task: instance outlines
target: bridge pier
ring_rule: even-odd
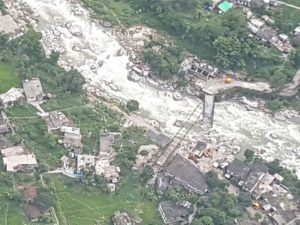
[[[202,121],[204,125],[211,128],[213,126],[214,112],[215,100],[215,96],[216,95],[212,94],[205,93],[203,108],[203,113]]]

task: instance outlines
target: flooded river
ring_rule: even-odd
[[[173,125],[176,119],[183,120],[191,113],[200,100],[190,96],[185,96],[182,101],[175,101],[172,97],[173,92],[160,90],[138,83],[129,81],[127,77],[128,71],[125,65],[130,61],[126,55],[116,56],[121,47],[117,40],[110,34],[102,29],[97,23],[90,20],[88,11],[65,0],[22,0],[39,13],[39,20],[36,29],[43,33],[43,45],[47,51],[58,50],[62,52],[60,64],[67,66],[75,66],[85,77],[89,85],[96,85],[107,95],[125,101],[131,99],[135,99],[139,101],[143,116],[157,120],[161,125],[165,132],[172,135],[179,129]],[[278,121],[264,112],[246,110],[243,105],[232,101],[216,103],[214,129],[209,133],[221,140],[234,141],[235,145],[239,145],[243,148],[255,147],[265,159],[279,158],[284,166],[297,170],[300,177],[300,124],[284,121]],[[207,131],[202,128],[200,124],[193,129],[193,135],[200,138],[207,135]]]

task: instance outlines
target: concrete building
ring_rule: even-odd
[[[43,91],[41,83],[39,79],[38,78],[34,78],[30,80],[27,80],[23,81],[23,88],[28,102],[30,102],[41,101],[43,98]]]
[[[0,125],[0,135],[4,135],[10,132],[10,130],[7,124],[2,124],[4,125]]]
[[[252,194],[256,187],[263,178],[268,171],[269,169],[266,165],[261,162],[257,161],[256,160],[253,164],[249,174],[248,175],[245,181],[245,183],[243,189],[249,192]]]
[[[273,37],[277,36],[277,31],[274,29],[268,26],[265,25],[261,27],[256,34],[258,38],[259,39],[264,42],[269,42]]]
[[[31,154],[27,154],[29,155],[17,155],[3,158],[3,162],[7,172],[16,172],[21,171],[26,172],[30,172],[37,168],[37,162],[35,156]]]
[[[193,208],[191,204],[189,202],[185,201],[177,203],[175,203],[171,201],[164,201],[159,203],[159,211],[165,224],[182,224],[180,225],[188,224],[189,222],[188,218],[191,213],[193,212]]]
[[[116,154],[115,152],[114,145],[116,141],[116,140],[121,138],[121,134],[119,133],[115,133],[101,132],[100,137],[100,145],[99,154],[99,158],[103,159],[107,159],[110,161],[114,160]]]
[[[196,167],[188,160],[177,154],[174,158],[166,168],[165,175],[171,177],[171,180],[181,185],[188,190],[194,193],[199,194],[204,194],[208,191],[208,187],[206,183],[204,175],[200,172],[200,170]]]
[[[26,152],[23,147],[19,146],[15,146],[13,147],[9,147],[1,150],[1,153],[3,157],[8,157],[16,155],[21,155],[26,153]]]
[[[30,172],[34,170],[38,166],[36,160],[35,155],[31,154],[28,153],[25,149],[20,146],[16,146],[12,147],[9,147],[1,150],[1,153],[3,157],[3,163],[6,169],[6,171],[11,172],[23,171],[24,172]]]
[[[135,225],[135,224],[130,217],[128,213],[119,211],[115,212],[114,211],[113,220],[114,225]]]
[[[11,88],[10,90],[5,93],[1,94],[0,95],[0,107],[6,108],[14,104],[14,102],[15,102],[24,97],[23,93],[23,89]]]
[[[157,144],[162,148],[164,148],[171,142],[171,138],[163,134],[154,132],[155,131],[149,130],[146,133],[146,135],[149,139],[153,141]]]
[[[83,147],[82,140],[82,136],[80,132],[80,128],[70,127],[64,126],[60,128],[61,132],[64,132],[64,136],[62,142],[66,148],[80,149]]]
[[[20,26],[18,25],[10,15],[0,15],[0,33],[2,33],[6,34],[10,36],[14,36],[18,33],[21,32]]]
[[[64,126],[71,127],[74,125],[62,112],[54,111],[52,112],[50,112],[48,116],[45,118],[48,130],[48,132],[50,132],[54,131],[59,130]]]
[[[228,166],[225,177],[235,180],[237,182],[245,181],[250,172],[251,168],[251,166],[245,163],[240,160],[235,158],[232,163]]]

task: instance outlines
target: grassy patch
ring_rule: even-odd
[[[21,120],[17,119],[13,119],[13,124],[17,127],[15,136],[13,136],[16,140],[24,142],[27,149],[34,152],[37,158],[40,163],[46,163],[52,167],[53,169],[57,168],[60,164],[60,158],[67,152],[62,146],[58,144],[59,135],[52,134],[48,134],[47,128],[44,120],[38,118],[33,119],[27,119]]]
[[[1,201],[0,208],[0,224],[7,225],[17,225],[24,224],[26,221],[26,224],[30,224],[27,219],[23,215],[23,204],[17,201],[7,199],[7,193],[12,193],[13,191],[13,184],[12,177],[7,174],[1,173],[0,176],[0,203]]]
[[[20,79],[14,74],[13,68],[11,65],[4,63],[0,63],[0,93],[3,93],[9,90],[10,88],[15,87],[20,87],[21,83]]]
[[[62,110],[70,119],[72,119],[76,126],[80,128],[83,135],[84,152],[94,154],[99,148],[99,135],[101,129],[106,129],[110,131],[119,131],[119,123],[120,119],[118,114],[114,112],[102,105],[95,106],[97,107],[87,106],[78,108],[74,108]]]
[[[60,176],[52,177],[52,185],[56,192],[60,207],[61,212],[60,213],[65,219],[68,224],[77,225],[85,224],[86,225],[93,225],[99,222],[102,224],[110,224],[111,218],[114,212],[118,210],[124,210],[130,213],[133,217],[140,216],[143,218],[143,225],[160,224],[162,223],[156,210],[156,206],[154,203],[145,201],[141,198],[140,193],[141,188],[138,184],[136,177],[129,177],[123,180],[123,184],[117,192],[117,193],[109,195],[100,193],[97,189],[90,187],[86,190],[79,186],[71,187],[65,185],[64,180],[65,178]],[[140,215],[137,215],[136,209],[140,209],[144,212]]]
[[[96,12],[93,16],[100,19],[105,20],[117,25],[120,25],[128,27],[141,22],[143,20],[143,16],[141,15],[137,15],[135,11],[133,10],[128,2],[129,1],[116,1],[104,0],[96,1],[86,0],[81,1],[88,7],[91,7]],[[121,24],[118,23],[120,22]]]
[[[12,107],[13,108],[8,109],[8,115],[11,117],[32,117],[37,116],[36,111],[36,109],[31,105],[24,101],[20,101]]]
[[[70,94],[62,92],[58,92],[53,91],[54,97],[46,102],[46,103],[42,105],[42,108],[46,111],[50,112],[50,111],[66,109],[79,106],[82,106],[86,104],[85,98],[82,95],[78,94]]]

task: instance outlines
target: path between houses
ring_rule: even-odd
[[[64,108],[53,110],[51,111],[67,111],[79,108],[93,108],[93,105],[89,104],[85,104],[85,105],[76,106],[65,108]],[[9,117],[7,118],[14,119],[36,119],[41,117],[39,116],[29,116],[27,117]]]

